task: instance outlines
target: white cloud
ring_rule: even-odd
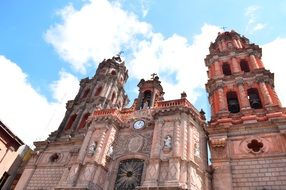
[[[169,99],[174,98],[179,98],[182,91],[186,91],[190,100],[194,103],[200,94],[195,93],[197,88],[204,88],[204,85],[207,81],[207,75],[204,60],[205,57],[208,53],[208,49],[210,42],[214,40],[220,30],[219,27],[206,24],[202,27],[200,34],[194,36],[193,44],[189,44],[186,38],[175,34],[169,38],[165,38],[159,33],[153,34],[151,40],[144,40],[139,43],[138,47],[134,51],[134,59],[127,63],[132,74],[132,76],[139,78],[149,78],[151,73],[154,72],[158,73],[161,78],[165,92],[165,98]]]
[[[60,103],[66,103],[66,100],[72,99],[76,98],[73,96],[78,92],[79,86],[79,82],[77,78],[71,74],[64,71],[60,71],[60,79],[56,81],[55,81],[51,84],[51,88],[53,92],[53,96],[56,101]]]
[[[64,103],[70,98],[73,98],[75,94],[77,80],[69,74],[62,72],[59,81],[55,82],[53,86],[54,91],[54,95],[57,101],[53,102],[49,102],[46,98],[35,90],[27,80],[27,75],[13,62],[0,54],[0,84],[1,88],[0,99],[0,119],[20,138],[26,143],[31,146],[35,140],[44,140],[50,132],[57,129],[64,115],[65,109]],[[67,87],[62,88],[62,83],[74,89],[72,90],[65,88]],[[66,97],[63,98],[61,94],[65,91]]]
[[[253,31],[256,31],[264,29],[266,26],[266,24],[258,23],[254,26]]]
[[[247,7],[245,10],[245,15],[249,17],[254,17],[256,12],[262,7],[255,5],[254,5]]]
[[[264,23],[259,22],[257,16],[258,11],[261,10],[261,7],[256,5],[254,5],[247,7],[245,10],[245,15],[248,20],[246,27],[246,33],[252,34],[257,31],[264,29],[267,25]]]
[[[45,36],[48,43],[52,44],[61,57],[72,65],[78,71],[84,72],[87,65],[92,61],[97,63],[107,57],[111,57],[123,49],[128,48],[134,43],[136,42],[136,37],[141,35],[146,36],[150,35],[151,27],[148,23],[140,22],[134,14],[123,11],[118,3],[111,3],[105,0],[94,0],[83,6],[80,10],[76,10],[70,5],[61,10],[60,14],[63,20],[63,24],[58,24],[53,26],[47,31]]]
[[[193,44],[189,44],[186,38],[175,34],[167,39],[160,33],[156,33],[152,32],[150,24],[138,20],[134,14],[126,12],[121,8],[119,3],[111,3],[105,0],[92,1],[84,6],[80,10],[76,10],[70,5],[60,11],[64,23],[56,25],[48,30],[46,34],[47,41],[53,45],[61,57],[70,63],[78,70],[85,71],[89,59],[98,62],[113,55],[122,49],[127,48],[129,60],[127,60],[127,65],[132,77],[139,79],[144,78],[149,78],[151,73],[156,72],[160,75],[162,81],[166,92],[166,98],[176,98],[180,97],[180,93],[185,90],[194,102],[198,95],[195,90],[198,86],[203,88],[206,81],[206,69],[204,63],[204,58],[208,52],[209,44],[216,36],[220,28],[206,24],[202,28],[202,33],[195,36]],[[143,5],[148,1],[142,0],[141,3]],[[175,95],[174,87],[177,91]]]
[[[186,38],[179,35],[175,34],[167,38],[162,34],[153,32],[150,24],[139,20],[134,14],[127,12],[122,9],[119,1],[109,2],[105,0],[98,0],[96,1],[91,1],[78,10],[76,10],[70,5],[60,11],[63,22],[52,27],[47,31],[46,36],[47,41],[53,45],[61,57],[67,61],[76,69],[80,71],[86,70],[89,62],[91,60],[97,63],[104,59],[112,56],[121,50],[126,48],[128,53],[128,59],[126,63],[130,72],[130,76],[139,79],[143,78],[148,79],[151,73],[155,72],[159,74],[166,93],[165,99],[179,98],[182,91],[186,91],[191,101],[195,102],[198,97],[197,88],[203,88],[207,80],[206,68],[204,63],[204,59],[208,52],[209,43],[216,38],[219,27],[206,24],[201,28],[201,33],[195,36],[191,45]],[[249,33],[264,29],[267,25],[257,21],[257,14],[262,8],[258,6],[250,6],[245,11],[245,15],[248,19],[248,23],[247,27]]]
[[[278,38],[262,46],[263,54],[262,60],[263,60],[266,69],[268,69],[275,74],[275,88],[282,105],[286,106],[286,101],[285,80],[285,74],[286,66],[285,61],[286,43],[286,39],[284,38]]]

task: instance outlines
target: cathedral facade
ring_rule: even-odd
[[[285,137],[286,129],[286,109],[282,107],[274,89],[274,75],[269,71],[265,69],[261,60],[261,50],[256,44],[250,44],[248,39],[233,31],[218,34],[216,41],[210,45],[210,54],[206,57],[205,62],[208,69],[208,81],[206,86],[211,106],[211,119],[207,124],[203,110],[199,111],[187,100],[187,95],[183,92],[178,100],[164,100],[164,92],[159,77],[154,73],[150,79],[140,81],[138,85],[139,94],[130,108],[125,108],[129,101],[124,89],[124,85],[128,78],[128,73],[124,63],[119,56],[115,56],[100,63],[94,77],[81,80],[80,89],[74,100],[68,101],[66,114],[58,129],[49,136],[46,141],[35,142],[36,148],[15,189],[55,189],[62,190],[67,189],[126,190],[139,189],[143,190],[176,189],[204,190],[259,189],[286,189],[286,141]],[[211,156],[211,167],[208,163],[209,156],[206,145],[209,144]]]

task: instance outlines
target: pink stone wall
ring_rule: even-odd
[[[61,178],[62,174],[63,174],[64,168],[58,168],[59,167],[55,168],[39,169],[38,169],[35,171],[30,181],[29,180],[29,184],[26,189],[28,190],[37,189],[51,189],[56,186]]]
[[[258,159],[238,160],[233,161],[231,165],[232,170],[232,174],[233,190],[252,189],[286,189],[286,157],[279,157],[277,158],[262,158]]]

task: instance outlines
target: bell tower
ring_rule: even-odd
[[[152,76],[151,80],[144,81],[146,80],[143,79],[142,78],[137,86],[139,87],[139,92],[138,101],[136,107],[137,110],[143,109],[150,108],[154,107],[156,102],[164,100],[163,96],[164,94],[163,89],[159,80],[159,77],[155,73],[150,76]]]
[[[80,87],[79,91],[74,100],[68,101],[67,106],[67,110],[64,118],[59,128],[58,133],[59,135],[63,131],[70,131],[72,134],[75,130],[84,128],[85,125],[88,118],[94,110],[100,109],[104,109],[113,108],[121,109],[128,104],[129,100],[126,94],[124,89],[124,85],[128,78],[128,70],[126,69],[124,61],[123,62],[118,54],[110,59],[104,59],[99,65],[95,74],[93,78],[89,79],[89,78],[82,79],[80,82]]]
[[[281,170],[276,163],[286,166],[285,154],[286,150],[285,145],[286,110],[282,107],[274,88],[274,74],[264,68],[263,62],[261,60],[262,54],[262,50],[259,46],[249,42],[247,38],[233,31],[227,32],[219,33],[214,43],[211,43],[209,50],[210,54],[206,56],[205,63],[208,68],[208,80],[206,87],[209,96],[209,100],[211,107],[211,120],[208,128],[213,170],[213,182],[214,188],[219,190],[223,189],[228,190],[233,189],[261,187],[261,189],[266,188],[280,188],[279,183],[286,180],[281,173],[273,171]]]

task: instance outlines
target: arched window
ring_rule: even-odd
[[[222,67],[223,73],[223,74],[227,76],[230,75],[231,75],[231,71],[230,66],[228,63],[223,63]]]
[[[90,114],[91,113],[85,113],[84,116],[83,116],[79,126],[78,129],[84,128],[84,127],[86,124],[86,122]]]
[[[74,114],[69,118],[69,120],[66,126],[65,130],[67,130],[71,128],[77,116],[78,115]]]
[[[82,98],[86,98],[90,91],[90,89],[86,89],[83,94]]]
[[[115,98],[115,92],[113,92],[111,99],[112,104]]]
[[[99,96],[102,90],[102,89],[101,85],[99,88],[98,87],[95,93],[95,96]]]
[[[262,106],[258,91],[258,90],[254,88],[251,88],[247,90],[248,97],[251,108],[258,109],[262,108]]]
[[[141,105],[141,109],[146,108],[150,108],[151,106],[151,93],[152,95],[151,91],[147,90],[146,92],[145,90],[142,100]]]
[[[236,92],[230,91],[232,92],[228,92],[227,94],[227,98],[228,108],[231,113],[238,113],[240,110],[239,102],[237,96]]]
[[[111,73],[112,75],[116,75],[116,71],[114,70],[112,70]]]
[[[250,72],[249,66],[247,61],[245,60],[241,60],[240,63],[241,71],[248,72]]]

